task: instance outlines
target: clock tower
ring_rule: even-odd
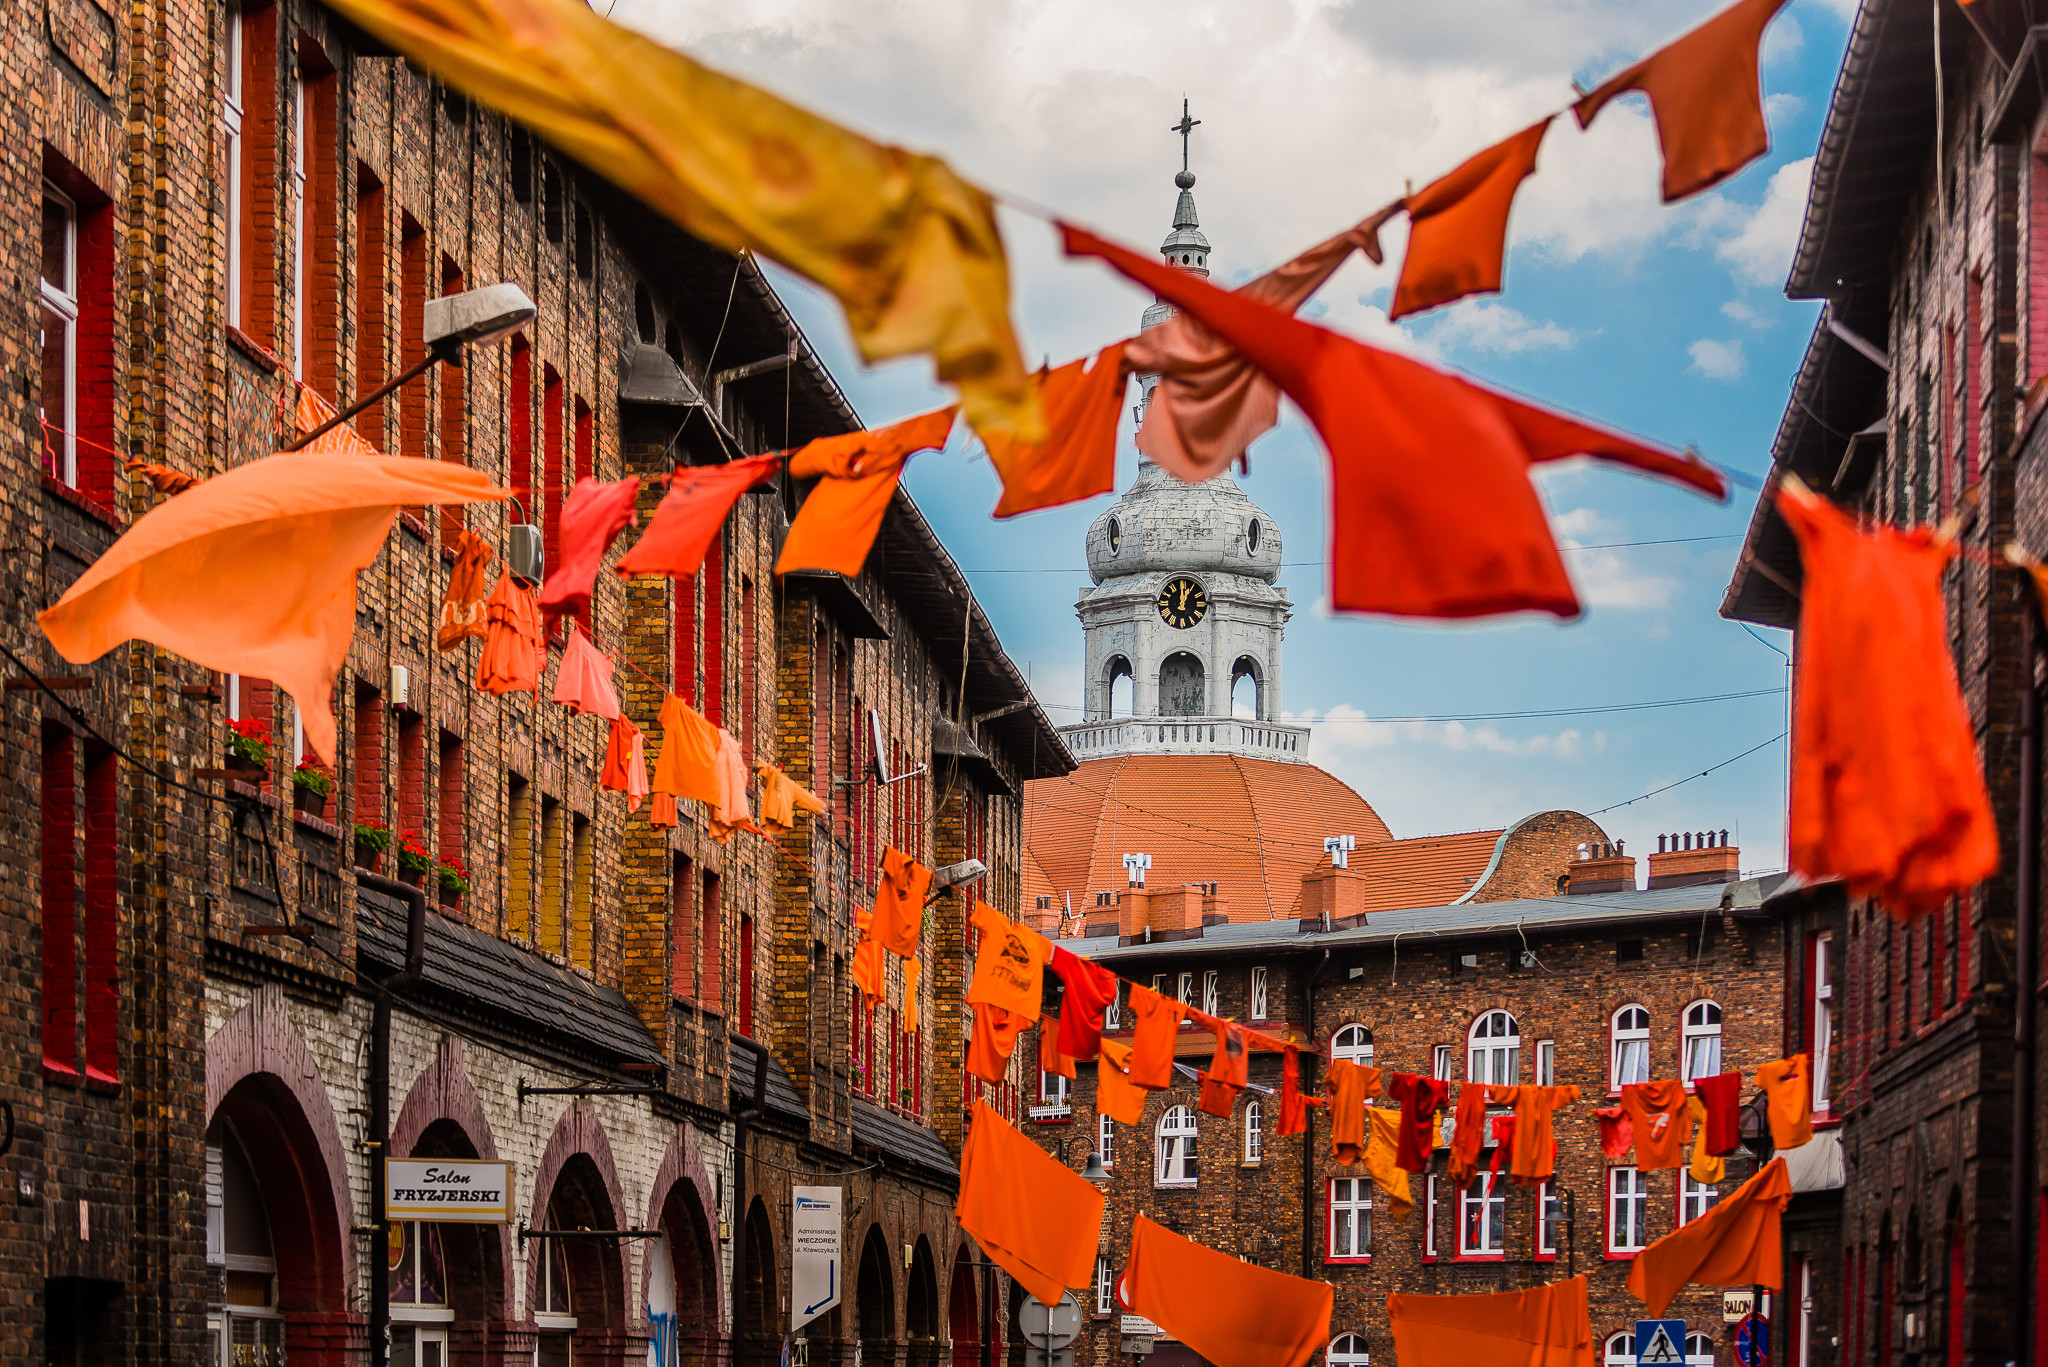
[[[1292,603],[1277,582],[1283,541],[1270,517],[1247,497],[1227,472],[1194,486],[1175,479],[1141,454],[1133,485],[1092,523],[1085,547],[1093,585],[1076,602],[1085,637],[1086,721],[1061,730],[1078,759],[1134,752],[1236,754],[1306,763],[1308,729],[1281,723],[1281,646]],[[1185,157],[1173,227],[1160,248],[1166,263],[1206,278],[1209,243],[1200,230]],[[1147,327],[1172,314],[1169,306],[1156,302],[1143,315]],[[1144,399],[1148,404],[1157,376],[1139,376]],[[1195,123],[1185,111],[1176,130],[1184,139]],[[1233,693],[1244,713],[1234,716]]]

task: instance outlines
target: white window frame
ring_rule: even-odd
[[[1257,1165],[1263,1162],[1263,1114],[1261,1100],[1254,1098],[1246,1102],[1243,1114],[1243,1162],[1247,1165]]]
[[[242,239],[244,78],[244,16],[241,4],[233,2],[226,11],[226,82],[223,94],[222,116],[226,139],[227,205],[226,241],[227,255],[227,285],[226,314],[229,325],[241,329],[246,319],[246,302],[241,280],[244,243]]]
[[[1432,1076],[1435,1080],[1446,1081],[1452,1080],[1454,1067],[1454,1047],[1447,1044],[1436,1044],[1432,1051]]]
[[[1097,1152],[1104,1169],[1114,1169],[1114,1133],[1115,1123],[1108,1114],[1097,1113]],[[1106,1063],[1098,1066],[1108,1066]]]
[[[1688,1004],[1681,1016],[1681,1062],[1680,1080],[1689,1090],[1698,1078],[1715,1076],[1721,1072],[1723,1011],[1719,1003],[1709,998],[1702,998]],[[1705,1056],[1695,1060],[1696,1051]]]
[[[1114,1031],[1121,1029],[1121,1017],[1120,1006],[1122,995],[1122,979],[1117,979],[1113,986],[1112,996],[1105,1005],[1103,1023],[1103,1030]]]
[[[1611,1012],[1609,1024],[1610,1060],[1608,1091],[1610,1095],[1617,1095],[1623,1086],[1651,1081],[1650,1051],[1651,1035],[1649,1010],[1639,1003],[1626,1003]]]
[[[1218,970],[1205,970],[1203,974],[1201,1000],[1203,1013],[1217,1017],[1220,1013],[1220,975]]]
[[[551,1311],[539,1308],[547,1306],[550,1301],[555,1272],[552,1254],[559,1241],[551,1239],[538,1240],[541,1252],[540,1267],[535,1281],[534,1308],[530,1314],[537,1328],[544,1330],[574,1330],[577,1326],[574,1296],[569,1296],[571,1308],[567,1311]],[[545,1227],[553,1228],[551,1220]]]
[[[1331,1037],[1330,1054],[1332,1061],[1345,1061],[1368,1067],[1372,1066],[1375,1058],[1375,1044],[1372,1032],[1361,1024],[1349,1023],[1336,1030]]]
[[[1682,1227],[1706,1214],[1717,1202],[1720,1194],[1718,1185],[1698,1183],[1687,1168],[1679,1168],[1678,1173],[1678,1198],[1677,1225]]]
[[[1195,978],[1192,970],[1178,974],[1177,991],[1177,1001],[1183,1006],[1194,1006]],[[1181,1025],[1183,1029],[1191,1028],[1193,1020],[1183,1018]]]
[[[307,83],[295,65],[293,80],[293,161],[291,177],[291,201],[293,244],[293,348],[292,371],[295,381],[305,379],[306,269],[308,246],[306,227],[307,138],[309,97]]]
[[[1250,969],[1248,995],[1248,1018],[1257,1021],[1268,1019],[1268,969],[1263,966],[1256,966]]]
[[[1043,1111],[1056,1111],[1063,1114],[1071,1111],[1071,1080],[1060,1073],[1040,1070],[1039,1081],[1039,1105],[1034,1110],[1034,1116]]]
[[[1553,1039],[1543,1039],[1536,1042],[1534,1056],[1534,1085],[1547,1086],[1555,1085],[1555,1065],[1556,1045]]]
[[[1630,1256],[1647,1246],[1648,1189],[1645,1175],[1635,1166],[1610,1166],[1607,1171],[1606,1250],[1610,1256]],[[1629,1214],[1633,1214],[1632,1229],[1624,1232],[1624,1221]],[[1635,1241],[1630,1243],[1627,1235],[1632,1233]]]
[[[224,705],[226,716],[232,720],[243,720],[242,676],[230,673],[223,676]]]
[[[1155,1127],[1155,1186],[1163,1188],[1192,1188],[1198,1185],[1198,1124],[1192,1111],[1184,1105],[1172,1105],[1163,1111]]]
[[[1609,1336],[1605,1341],[1603,1351],[1603,1367],[1637,1367],[1634,1351],[1634,1335],[1632,1331],[1623,1331]]]
[[[1716,1360],[1714,1342],[1710,1335],[1696,1331],[1689,1331],[1685,1337],[1685,1355],[1687,1367],[1715,1367]]]
[[[454,1321],[455,1315],[452,1304],[429,1302],[419,1300],[401,1301],[393,1297],[388,1302],[391,1315],[395,1321],[434,1323]],[[425,1256],[424,1226],[433,1222],[410,1220],[397,1222],[410,1226],[405,1236],[406,1258],[413,1263],[412,1281],[416,1297],[424,1282],[418,1267]],[[451,1275],[445,1245],[441,1243],[442,1253],[442,1277],[445,1293],[453,1295],[448,1283]],[[388,1264],[385,1269],[384,1275],[389,1276]],[[444,1346],[443,1367],[446,1363]]]
[[[1815,1115],[1825,1115],[1831,1112],[1830,1070],[1833,1027],[1833,984],[1830,959],[1834,934],[1828,930],[1817,935],[1815,942],[1812,995],[1812,1049],[1813,1095],[1812,1110]]]
[[[1538,1184],[1535,1190],[1534,1244],[1534,1255],[1537,1260],[1554,1260],[1558,1252],[1554,1227],[1544,1218],[1552,1196],[1552,1184],[1547,1180]]]
[[[1333,1338],[1326,1349],[1325,1358],[1325,1367],[1370,1367],[1371,1357],[1363,1336],[1353,1333],[1344,1333]]]
[[[1505,1258],[1507,1213],[1506,1206],[1507,1180],[1487,1171],[1475,1175],[1459,1192],[1458,1255],[1461,1259],[1497,1260]],[[1472,1212],[1478,1210],[1480,1239],[1476,1245],[1469,1241]]]
[[[1422,1230],[1422,1261],[1433,1262],[1438,1258],[1437,1244],[1438,1178],[1433,1172],[1424,1176],[1424,1198],[1425,1220]]]
[[[77,487],[77,463],[76,422],[78,379],[77,345],[79,316],[78,287],[79,240],[79,210],[76,201],[48,181],[44,181],[42,193],[45,202],[55,202],[66,211],[64,280],[53,282],[39,273],[39,289],[42,305],[64,320],[63,368],[63,391],[53,409],[48,393],[40,396],[44,420],[57,428],[55,448],[58,469],[49,472],[68,488]],[[41,357],[36,358],[40,373]]]
[[[1466,1081],[1496,1085],[1516,1085],[1519,1081],[1520,1036],[1518,1022],[1511,1013],[1502,1008],[1481,1013],[1468,1030]]]
[[[1371,1260],[1373,1185],[1369,1177],[1335,1177],[1329,1179],[1326,1194],[1327,1262],[1362,1262]]]
[[[1099,1316],[1106,1316],[1114,1313],[1114,1269],[1107,1254],[1098,1254],[1095,1269],[1095,1313]]]

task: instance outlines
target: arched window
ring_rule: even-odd
[[[1260,1100],[1252,1099],[1245,1105],[1243,1123],[1244,1130],[1243,1161],[1247,1164],[1257,1164],[1262,1162],[1263,1148],[1262,1107]]]
[[[1325,1367],[1370,1367],[1370,1354],[1363,1336],[1347,1332],[1333,1339],[1326,1350]]]
[[[1155,1138],[1155,1183],[1159,1186],[1195,1186],[1197,1181],[1197,1127],[1194,1115],[1187,1107],[1178,1105],[1167,1108],[1158,1122]]]
[[[1650,1017],[1646,1009],[1638,1005],[1627,1005],[1615,1010],[1610,1021],[1610,1092],[1617,1092],[1624,1085],[1650,1082]]]
[[[1683,1015],[1682,1032],[1681,1081],[1689,1085],[1697,1078],[1717,1076],[1721,1071],[1722,1012],[1718,1004],[1710,1000],[1700,1000],[1688,1006]]]
[[[1715,1350],[1713,1337],[1704,1333],[1692,1332],[1687,1334],[1685,1350],[1687,1367],[1715,1367]]]
[[[1603,1367],[1636,1367],[1632,1332],[1620,1332],[1609,1336],[1604,1345]]]
[[[1483,1013],[1474,1023],[1468,1037],[1467,1081],[1501,1085],[1514,1085],[1518,1080],[1519,1056],[1519,1024],[1511,1014],[1502,1009]]]
[[[1375,1049],[1372,1031],[1362,1025],[1350,1024],[1340,1028],[1333,1034],[1331,1042],[1331,1061],[1344,1061],[1366,1066],[1373,1065]]]

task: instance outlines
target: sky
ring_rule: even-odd
[[[1622,471],[1571,463],[1537,479],[1586,611],[1571,623],[1529,615],[1441,625],[1331,614],[1326,600],[1328,466],[1319,441],[1294,410],[1252,448],[1243,487],[1279,530],[1295,614],[1286,631],[1283,710],[1315,728],[1310,757],[1361,792],[1400,837],[1489,827],[1559,806],[1587,813],[1640,856],[1665,832],[1728,829],[1746,871],[1783,868],[1789,637],[1728,622],[1717,614],[1817,306],[1782,297],[1811,167],[1855,0],[1792,0],[1766,33],[1762,67],[1771,152],[1714,190],[1672,207],[1659,203],[1659,156],[1645,101],[1628,96],[1582,133],[1568,117],[1553,123],[1512,215],[1504,292],[1392,323],[1385,318],[1406,229],[1390,227],[1383,267],[1354,258],[1303,311],[1323,324],[1658,441],[1687,446],[1750,478],[1726,505]],[[1140,5],[1078,0],[618,0],[611,17],[872,136],[936,154],[1010,203],[1042,205],[1149,252],[1172,227],[1182,98],[1199,121],[1188,153],[1214,280],[1230,286],[1256,275],[1570,102],[1574,78],[1587,86],[1699,23],[1723,0],[1465,0],[1453,7],[1380,0],[1181,0]],[[1082,636],[1072,605],[1087,580],[1081,538],[1112,497],[996,523],[994,470],[957,432],[952,447],[914,459],[905,483],[952,552],[1055,723],[1080,721]],[[1005,207],[1016,319],[1026,357],[1062,362],[1131,334],[1150,296],[1093,262],[1063,259],[1042,220]],[[946,403],[923,358],[863,369],[834,302],[802,279],[770,271],[787,303],[870,426]],[[1126,419],[1117,487],[1127,487],[1137,459]],[[1703,698],[1717,700],[1600,712],[1560,712]]]

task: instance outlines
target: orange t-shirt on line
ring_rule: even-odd
[[[968,1069],[974,1076],[991,1085],[1000,1085],[1007,1080],[1009,1062],[1018,1038],[1031,1022],[1025,1018],[982,1001],[971,1004],[973,1019],[966,1059]],[[874,952],[879,958],[880,950],[878,945]]]
[[[1134,984],[1130,990],[1129,999],[1134,1021],[1133,1052],[1130,1075],[1135,1084],[1150,1090],[1162,1090],[1173,1086],[1173,1061],[1180,1026],[1187,1013],[1186,1006],[1147,987]]]
[[[1132,1125],[1141,1123],[1147,1092],[1129,1079],[1128,1073],[1132,1052],[1131,1046],[1105,1039],[1101,1044],[1097,1064],[1097,1082],[1096,1099],[1098,1112],[1117,1123]]]
[[[1077,1077],[1075,1061],[1061,1052],[1058,1043],[1058,1018],[1043,1015],[1039,1022],[1039,1065],[1042,1072],[1072,1079]]]
[[[1638,1168],[1645,1171],[1678,1168],[1686,1164],[1685,1145],[1690,1133],[1686,1105],[1687,1097],[1682,1084],[1678,1080],[1666,1079],[1645,1083],[1625,1085],[1621,1090],[1620,1106],[1632,1122]]]
[[[1333,1154],[1339,1163],[1348,1166],[1357,1162],[1363,1155],[1368,1139],[1366,1131],[1366,1101],[1380,1094],[1380,1070],[1344,1060],[1330,1062],[1326,1071],[1326,1087],[1333,1119]]]
[[[885,993],[884,965],[881,946],[873,937],[871,931],[872,915],[865,911],[856,911],[854,924],[861,935],[851,966],[851,978],[858,989],[871,1001],[881,1001]]]
[[[891,847],[885,849],[875,903],[876,936],[887,950],[908,959],[917,953],[924,921],[924,903],[932,878],[932,871],[901,851]]]
[[[982,936],[974,971],[965,996],[966,1002],[995,1005],[1030,1022],[1040,1019],[1043,973],[1053,945],[1030,927],[1015,923],[984,903],[976,902],[970,919],[972,927]]]
[[[1490,1100],[1514,1105],[1516,1121],[1510,1171],[1513,1178],[1522,1185],[1534,1185],[1548,1180],[1553,1172],[1556,1148],[1552,1113],[1556,1107],[1576,1102],[1581,1094],[1578,1086],[1525,1086],[1491,1087],[1488,1093]]]
[[[1454,1185],[1463,1186],[1476,1174],[1485,1137],[1488,1084],[1467,1082],[1462,1086],[1454,1117],[1453,1134],[1448,1161],[1449,1178]]]
[[[1811,1116],[1812,1086],[1809,1055],[1801,1054],[1766,1064],[1757,1070],[1753,1080],[1766,1094],[1774,1148],[1785,1149],[1797,1147],[1809,1142],[1812,1136]]]
[[[715,809],[723,793],[720,771],[720,730],[673,693],[666,696],[657,719],[662,729],[662,747],[656,761],[651,785],[656,792],[697,800]]]

